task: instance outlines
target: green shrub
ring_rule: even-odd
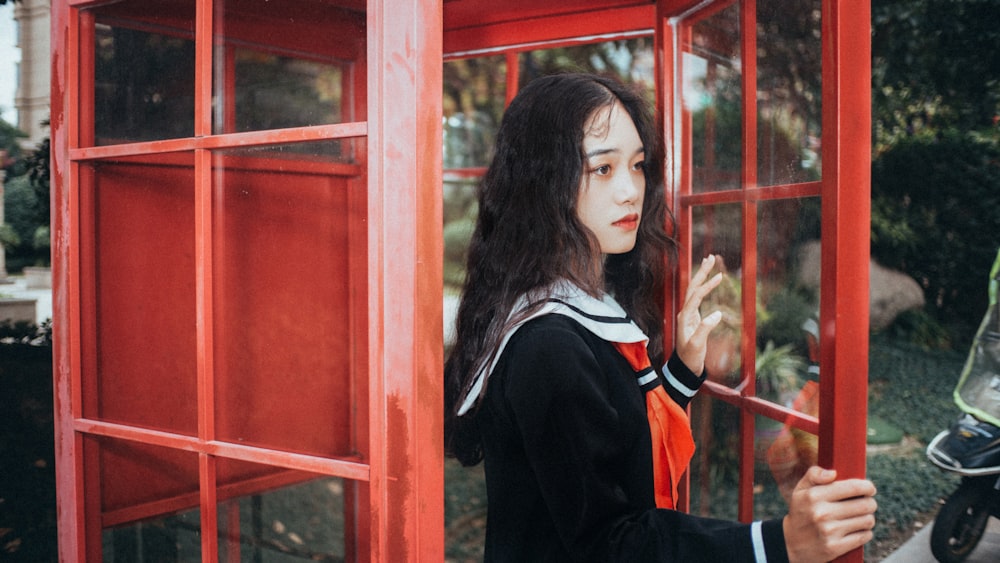
[[[924,289],[929,316],[949,330],[956,343],[968,339],[975,330],[986,308],[986,286],[989,270],[1000,244],[1000,136],[995,132],[981,133],[952,131],[936,135],[920,135],[903,139],[878,156],[873,163],[872,254],[882,265],[904,271],[918,281]]]
[[[35,245],[37,231],[41,227],[48,227],[48,222],[39,219],[39,207],[38,196],[27,175],[21,175],[6,182],[4,190],[4,219],[15,237],[4,237],[4,246],[8,259],[8,271],[24,265],[45,264],[49,262],[49,246],[39,247]]]
[[[946,350],[951,348],[953,344],[951,336],[946,328],[937,320],[931,316],[923,309],[902,311],[893,321],[891,325],[885,328],[882,332],[897,341],[912,344],[925,349],[937,349]]]
[[[942,471],[925,459],[922,449],[917,448],[910,455],[886,454],[873,454],[868,456],[867,463],[868,476],[878,487],[878,506],[877,523],[874,532],[876,541],[886,538],[895,530],[909,529],[917,516],[935,508],[939,499],[946,497],[956,488],[960,480],[957,475]]]
[[[765,348],[769,341],[782,345],[791,345],[797,354],[804,357],[808,357],[808,345],[803,325],[807,320],[818,316],[817,303],[818,299],[807,294],[804,290],[784,288],[769,297],[764,318],[759,319],[760,325],[757,331],[757,348]]]

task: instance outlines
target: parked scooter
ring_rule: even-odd
[[[997,294],[1000,283],[1000,251],[990,272],[989,307],[977,333],[953,397],[963,414],[949,429],[938,434],[927,447],[926,453],[931,462],[943,469],[962,476],[961,485],[947,499],[935,519],[931,534],[931,550],[936,559],[943,563],[957,563],[965,560],[982,538],[990,516],[1000,518],[1000,311],[997,306]]]

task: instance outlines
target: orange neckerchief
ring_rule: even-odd
[[[653,371],[646,350],[645,342],[626,343],[614,342],[614,346],[630,363],[645,394],[647,414],[651,434],[655,501],[657,507],[673,509],[676,504],[680,479],[686,470],[695,450],[695,445],[686,411],[668,396],[658,375]]]

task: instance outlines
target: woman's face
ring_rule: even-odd
[[[645,189],[644,162],[644,148],[634,123],[625,109],[618,101],[610,107],[599,108],[588,118],[583,144],[586,159],[584,165],[576,211],[580,221],[594,233],[604,254],[620,254],[632,250],[635,245],[642,209]]]

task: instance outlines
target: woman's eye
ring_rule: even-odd
[[[644,161],[638,161],[632,165],[632,169],[636,171],[640,171],[644,169],[645,163]]]
[[[606,175],[610,174],[611,169],[610,165],[603,165],[593,168],[592,172],[598,175]]]

